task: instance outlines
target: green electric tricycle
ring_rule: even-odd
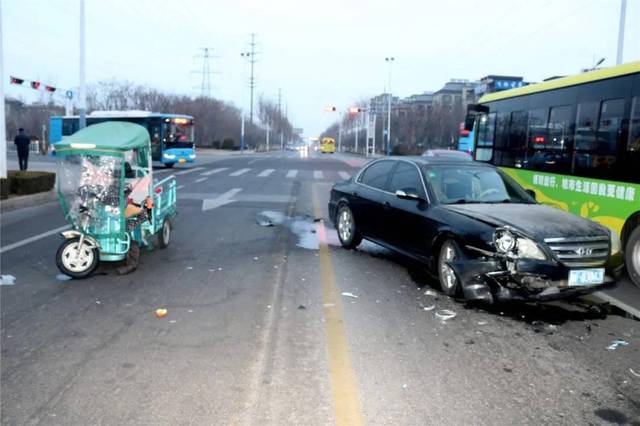
[[[94,272],[100,261],[120,261],[125,259],[132,244],[151,246],[151,239],[157,235],[160,247],[164,248],[169,244],[172,228],[172,220],[176,214],[176,181],[173,175],[158,182],[154,182],[150,150],[150,135],[143,126],[126,122],[105,122],[87,127],[55,144],[55,152],[58,159],[57,193],[65,216],[72,228],[62,233],[64,240],[57,252],[56,262],[62,273],[74,278],[84,278]]]

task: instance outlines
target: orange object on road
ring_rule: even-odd
[[[158,318],[162,318],[166,316],[168,312],[168,310],[164,308],[158,308],[160,309],[156,309],[155,313]]]

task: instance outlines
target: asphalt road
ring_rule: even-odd
[[[423,268],[368,242],[353,252],[338,248],[336,233],[327,219],[326,205],[331,184],[355,171],[358,161],[336,155],[301,158],[298,153],[278,152],[265,155],[207,157],[187,169],[158,170],[158,178],[175,172],[179,187],[179,213],[170,247],[143,253],[138,271],[125,277],[116,275],[114,265],[104,265],[89,280],[61,281],[53,256],[62,239],[54,233],[21,245],[25,240],[66,225],[55,203],[2,214],[2,274],[16,276],[15,285],[1,285],[1,423],[8,425],[39,424],[78,425],[247,424],[264,425],[369,424],[373,425],[474,424],[640,424],[640,322],[612,314],[604,319],[577,304],[515,305],[485,309],[469,308],[440,294],[424,294],[435,287]],[[444,322],[435,317],[440,309],[454,310],[458,316]],[[605,349],[617,338],[629,343],[614,350]],[[160,319],[153,314],[160,307],[168,308],[168,315]]]

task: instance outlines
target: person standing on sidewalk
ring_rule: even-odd
[[[14,140],[17,150],[20,171],[26,171],[28,166],[28,158],[29,152],[30,140],[24,133],[24,128],[19,128],[18,134]]]

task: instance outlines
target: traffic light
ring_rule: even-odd
[[[24,83],[24,79],[22,79],[15,77],[11,76],[10,79],[11,84],[22,85]]]
[[[32,81],[30,84],[32,89],[38,90],[40,87],[41,83],[38,81]]]
[[[334,112],[338,109],[334,106],[326,106],[324,109],[325,111],[330,112]]]
[[[53,93],[54,92],[57,90],[55,87],[47,85],[45,85],[45,91]]]

